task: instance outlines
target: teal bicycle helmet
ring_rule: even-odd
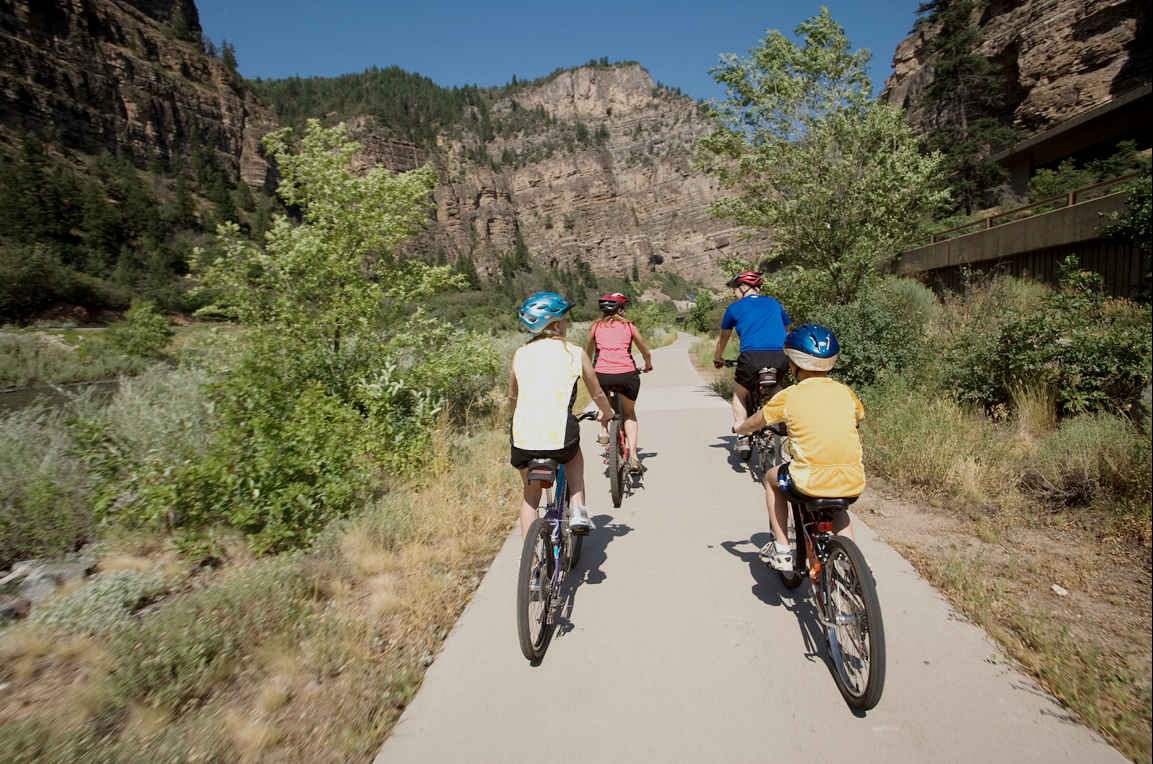
[[[575,304],[552,292],[541,292],[533,295],[525,300],[518,312],[518,317],[520,325],[531,334],[536,335],[545,329],[548,325],[565,317],[565,315]]]
[[[839,344],[833,332],[824,326],[812,324],[804,324],[796,327],[786,335],[784,343],[784,352],[799,368],[812,371],[829,371],[834,367],[839,353]]]

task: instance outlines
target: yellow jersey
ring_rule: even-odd
[[[762,408],[767,424],[785,423],[788,429],[789,447],[793,459],[789,467],[789,473],[797,490],[809,496],[838,498],[859,496],[865,487],[862,450],[856,424],[864,418],[864,407],[850,388],[828,377],[811,377],[778,393]]]

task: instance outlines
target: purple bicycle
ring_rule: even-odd
[[[519,640],[523,655],[530,661],[540,660],[546,651],[551,634],[556,612],[562,601],[561,593],[564,576],[579,561],[584,537],[571,534],[568,527],[569,489],[564,466],[551,459],[534,459],[528,465],[528,481],[542,483],[546,503],[544,516],[534,520],[525,539],[520,562],[517,596],[517,619]],[[595,419],[595,411],[579,415],[578,420]]]

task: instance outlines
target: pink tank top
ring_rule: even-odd
[[[617,321],[610,324],[596,324],[593,329],[597,353],[594,371],[604,374],[619,374],[635,372],[637,368],[630,354],[630,348],[635,329],[631,322]]]

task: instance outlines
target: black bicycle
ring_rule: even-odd
[[[520,561],[517,590],[517,620],[519,640],[523,655],[531,661],[542,659],[548,645],[556,612],[561,603],[561,591],[565,573],[578,563],[582,551],[583,537],[569,532],[570,492],[563,465],[552,459],[536,459],[529,462],[527,477],[530,482],[539,482],[544,490],[545,514],[533,521],[525,538]],[[578,416],[578,420],[596,419],[596,412],[587,412]]]
[[[873,574],[854,540],[833,534],[833,518],[837,512],[846,511],[855,499],[835,498],[812,498],[802,504],[790,502],[791,518],[789,539],[794,551],[793,571],[779,571],[782,582],[790,590],[798,588],[807,577],[810,581],[810,596],[822,625],[838,688],[849,705],[860,710],[870,710],[879,703],[885,682],[886,658],[883,622]]]
[[[757,455],[757,464],[763,477],[767,475],[769,470],[783,462],[781,447],[781,434],[771,427],[764,427],[750,435],[750,442]],[[758,370],[757,386],[750,390],[746,402],[746,413],[750,416],[763,407],[771,397],[771,390],[778,384],[779,374],[775,367],[763,367]],[[725,360],[724,365],[731,368],[737,364],[735,360]]]

